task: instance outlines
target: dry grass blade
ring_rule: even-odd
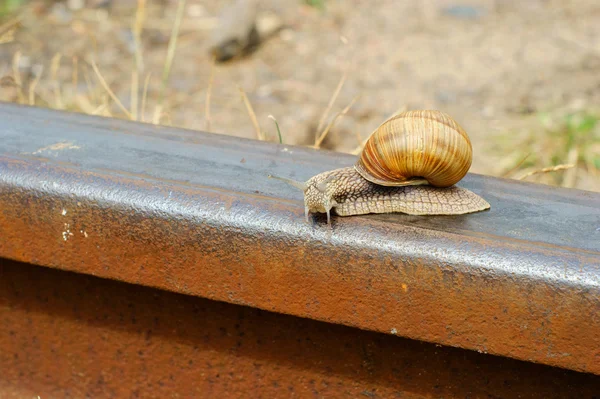
[[[136,67],[140,73],[143,69],[143,57],[141,41],[141,35],[143,28],[146,15],[146,0],[138,0],[134,24],[132,28],[135,48],[135,55]]]
[[[4,44],[8,43],[13,42],[16,30],[20,27],[21,23],[21,18],[20,16],[9,20],[0,26],[0,44]]]
[[[564,178],[562,184],[564,187],[568,187],[570,188],[574,187],[577,175],[577,168],[571,168],[565,172]],[[567,158],[567,163],[570,164],[575,165],[579,157],[579,151],[577,147],[570,148]]]
[[[104,103],[100,105],[95,109],[90,112],[91,115],[99,115],[107,108],[107,104],[105,103]]]
[[[157,104],[154,109],[154,112],[152,118],[152,123],[156,125],[160,124],[162,115],[163,115],[163,108],[161,104]]]
[[[513,167],[503,174],[502,173],[502,177],[506,178],[510,176],[522,166],[523,164],[529,157],[532,153],[530,152],[524,157]]]
[[[576,166],[573,164],[562,164],[551,167],[544,168],[528,172],[515,179],[520,180],[522,180],[528,177],[536,174],[547,173],[563,170],[570,169]]]
[[[21,55],[21,51],[17,51],[14,55],[12,64],[14,84],[17,89],[17,94],[19,101],[19,103],[24,104],[25,102],[25,97],[23,93],[22,86],[22,82],[19,68]]]
[[[367,142],[369,138],[367,138],[363,140],[362,141],[351,153],[351,154],[356,155],[360,154],[360,153],[363,149]]]
[[[324,125],[328,115],[340,92],[348,76],[349,68],[346,68],[330,100],[319,121],[316,132],[315,142],[315,146],[317,146],[318,136],[322,129]]]
[[[132,72],[131,89],[131,112],[133,121],[139,119],[138,113],[139,109],[138,105],[139,91],[139,82],[140,76],[143,72],[143,60],[141,35],[145,18],[146,0],[138,0],[135,19],[132,29],[135,49],[135,67]]]
[[[360,144],[353,150],[350,153],[354,155],[358,155],[363,149],[369,139],[371,135],[370,135],[366,138],[363,140],[358,132],[356,134],[357,140]],[[406,105],[403,105],[400,107],[394,112],[386,118],[386,120],[402,112],[404,112],[408,109]]]
[[[600,176],[600,167],[596,167],[594,160],[591,156],[589,158],[585,160],[586,168],[588,173],[594,178],[596,178]],[[600,144],[599,142],[596,146],[592,146],[591,150],[592,152],[593,153],[600,154]]]
[[[144,83],[143,94],[142,94],[141,115],[141,119],[143,123],[145,120],[145,114],[147,99],[148,88],[151,75],[151,72],[149,72],[146,77]]]
[[[126,114],[129,119],[133,118],[132,117],[131,113],[127,110],[110,88],[100,72],[94,60],[91,60],[91,65],[99,80],[101,84],[104,88],[108,94],[118,106],[122,112]]]
[[[162,113],[164,97],[175,53],[177,46],[177,41],[185,9],[186,0],[179,0],[174,23],[172,29],[168,46],[166,60],[163,69],[162,83],[159,95],[158,104],[155,109],[155,114],[153,119],[154,123],[158,123],[160,120],[160,116]]]
[[[72,82],[73,92],[77,94],[78,88],[78,83],[79,79],[78,70],[78,58],[75,54],[72,58]]]
[[[361,95],[358,95],[349,103],[347,107],[345,107],[342,111],[338,112],[332,120],[318,138],[316,139],[314,147],[319,148],[323,141],[326,137],[330,130],[335,124],[338,119],[346,114],[352,106],[358,99]]]
[[[43,64],[39,72],[31,83],[29,89],[29,105],[34,106],[35,104],[35,90],[41,78],[43,71]]]
[[[210,132],[211,125],[210,108],[210,104],[214,74],[216,58],[217,57],[213,56],[211,62],[209,80],[207,91],[205,107],[205,131]]]
[[[76,105],[85,113],[90,114],[94,114],[94,112],[96,108],[91,102],[89,97],[84,95],[77,95],[74,100]]]
[[[252,122],[258,139],[261,140],[265,140],[265,138],[260,129],[260,127],[254,111],[250,102],[246,94],[242,88],[238,86],[242,100],[244,103],[247,109],[247,111]]]
[[[138,118],[138,105],[139,83],[139,75],[138,70],[134,68],[132,71],[130,94],[131,100],[131,119],[137,122]]]
[[[51,63],[51,67],[50,72],[53,85],[56,104],[55,103],[55,108],[59,109],[63,109],[65,108],[62,96],[62,93],[60,83],[58,76],[58,71],[60,67],[60,62],[62,58],[62,54],[56,53],[53,57]]]
[[[84,64],[83,69],[83,75],[86,83],[86,87],[88,94],[88,96],[91,100],[91,102],[97,103],[98,99],[96,93],[94,89],[94,85],[92,84],[92,80],[89,73],[87,66]]]

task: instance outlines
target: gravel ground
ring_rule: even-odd
[[[240,59],[215,65],[211,90],[210,127],[205,112],[212,60],[208,51],[210,37],[229,1],[187,1],[173,64],[164,93],[160,123],[242,137],[257,137],[239,90],[245,91],[267,140],[277,141],[277,131],[269,114],[278,120],[284,144],[313,145],[321,117],[342,78],[346,77],[325,123],[355,99],[347,114],[340,118],[320,147],[351,153],[388,116],[400,109],[440,109],[452,115],[469,133],[475,151],[471,172],[512,177],[556,164],[575,163],[576,168],[530,176],[527,180],[600,192],[600,124],[596,126],[600,85],[600,3],[593,1],[535,0],[409,1],[324,1],[324,10],[297,1],[262,0],[259,5],[259,25],[280,24],[282,28],[263,41],[255,52]],[[90,65],[93,60],[106,83],[128,110],[136,103],[141,107],[145,77],[149,76],[145,112],[133,116],[150,122],[161,97],[163,71],[178,1],[152,1],[145,5],[140,51],[136,51],[135,36],[132,32],[138,3],[131,0],[114,2],[110,8],[94,7],[101,1],[79,1],[59,2],[30,1],[12,40],[0,46],[0,65],[4,78],[2,101],[32,102],[28,92],[33,85],[35,105],[128,118],[109,96]],[[9,78],[20,80],[21,94]]]

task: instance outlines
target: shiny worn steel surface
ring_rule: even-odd
[[[330,229],[321,215],[308,225],[303,219],[302,193],[266,177],[270,173],[302,180],[322,171],[353,164],[355,157],[287,146],[11,105],[0,106],[0,257],[99,276],[303,317],[536,362],[600,374],[600,194],[469,175],[458,184],[484,197],[493,206],[489,212],[461,216],[420,217],[398,214],[335,218]]]
[[[39,398],[43,399],[104,398],[377,398],[530,398],[591,399],[600,392],[599,376],[425,343],[371,332],[133,285],[0,259],[0,398],[8,399]]]

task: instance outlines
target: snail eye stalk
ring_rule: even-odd
[[[290,185],[299,189],[304,192],[306,192],[308,188],[307,184],[303,182],[295,181],[296,180],[281,177],[272,175],[270,175],[267,177],[279,180],[285,182]]]

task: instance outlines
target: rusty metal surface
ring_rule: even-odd
[[[0,257],[170,290],[181,293],[504,356],[600,374],[600,195],[470,175],[460,183],[491,202],[490,212],[452,217],[420,217],[401,215],[375,215],[334,219],[330,230],[320,217],[311,226],[304,223],[301,193],[265,177],[270,173],[303,180],[320,171],[352,164],[355,157],[200,133],[2,104],[0,116]]]
[[[0,397],[7,399],[40,398],[45,399],[92,398],[351,398],[564,398],[593,399],[600,391],[600,377],[406,339],[199,298],[4,260],[0,261]]]

